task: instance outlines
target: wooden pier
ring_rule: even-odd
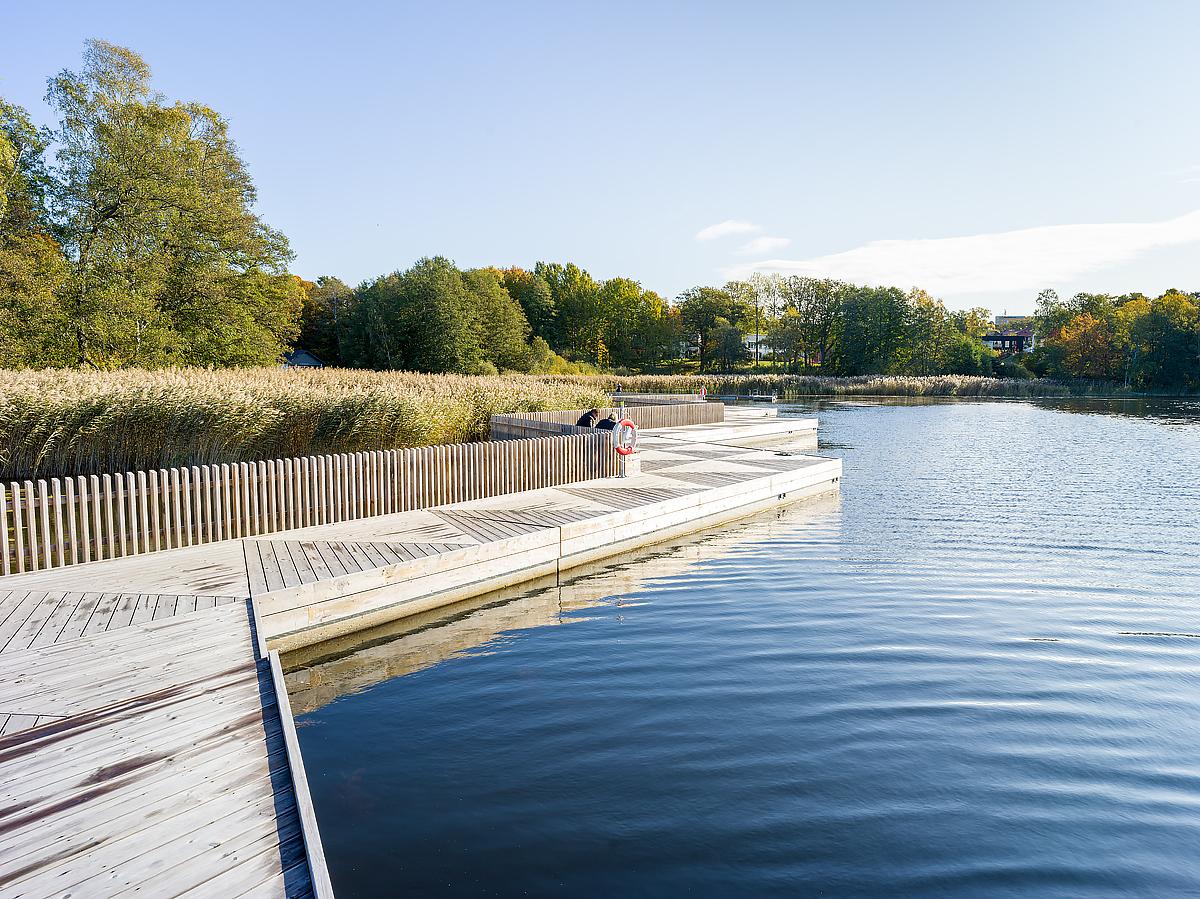
[[[783,420],[755,411],[721,421],[643,433],[637,476],[587,480],[471,500],[0,578],[0,896],[332,896],[277,652],[419,613],[564,570],[838,487],[841,462],[805,454],[745,448],[756,440],[811,437],[812,421]]]

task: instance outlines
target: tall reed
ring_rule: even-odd
[[[604,385],[597,381],[555,382],[525,377],[483,377],[334,370],[265,368],[224,370],[180,369],[93,372],[72,370],[0,371],[0,479],[99,473],[470,441],[486,438],[490,415],[522,411],[583,408],[604,404]]]

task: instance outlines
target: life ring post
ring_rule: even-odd
[[[618,477],[627,477],[634,474],[640,473],[640,460],[636,457],[637,447],[637,428],[634,422],[628,418],[623,418],[611,431],[614,450],[618,455]]]

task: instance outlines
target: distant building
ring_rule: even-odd
[[[284,367],[302,367],[321,368],[325,367],[325,363],[313,354],[308,351],[301,348],[298,348],[289,352],[284,354]]]
[[[1036,345],[1036,336],[1031,328],[1024,328],[1013,331],[992,333],[983,336],[980,340],[1002,356],[1023,353],[1032,350]]]
[[[747,351],[750,355],[759,357],[767,355],[771,352],[771,344],[768,335],[759,335],[757,338],[753,335],[747,334],[743,339],[743,343]]]

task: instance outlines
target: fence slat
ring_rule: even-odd
[[[13,500],[14,532],[14,538],[16,554],[15,562],[18,573],[26,571],[25,548],[25,536],[24,517],[22,513],[22,498],[21,487],[15,482],[11,482],[11,492]]]
[[[170,495],[174,504],[175,546],[182,546],[186,538],[188,547],[192,545],[192,506],[191,473],[189,468],[171,468],[170,473],[170,481],[172,488]]]
[[[231,539],[235,533],[233,525],[233,498],[232,480],[233,476],[231,468],[227,463],[221,463],[220,468],[222,507],[222,517],[223,539]]]
[[[138,524],[142,530],[142,552],[148,552],[152,549],[161,549],[158,540],[158,493],[163,487],[158,476],[158,472],[151,469],[150,473],[138,472]],[[137,540],[133,540],[133,551],[138,552]]]
[[[132,554],[138,554],[138,528],[137,499],[136,481],[134,473],[126,473],[125,479],[128,510],[128,524]]]
[[[47,485],[46,480],[37,480],[37,499],[42,557],[41,563],[43,568],[53,568],[53,548],[51,536],[50,509]]]
[[[103,542],[101,478],[92,474],[88,479],[88,490],[92,516],[94,559],[99,560],[104,558]]]
[[[90,516],[89,499],[87,485],[87,479],[83,476],[77,476],[73,480],[76,486],[77,495],[79,536],[79,546],[80,562],[85,563],[90,561],[91,551]]]
[[[25,511],[28,525],[29,566],[31,571],[40,570],[40,566],[37,505],[33,482],[28,480],[24,484]]]
[[[80,560],[80,546],[77,502],[75,492],[75,478],[69,476],[65,481],[66,494],[67,536],[69,547],[71,564],[77,564]],[[4,518],[0,516],[0,523]]]

